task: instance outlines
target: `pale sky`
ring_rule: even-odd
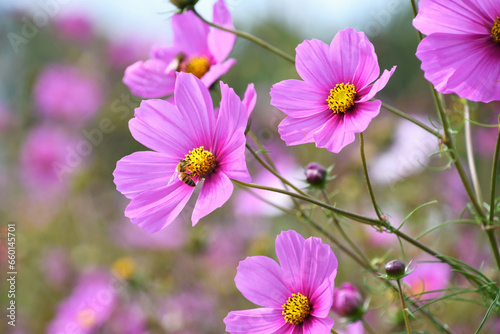
[[[349,26],[367,32],[368,36],[388,24],[389,20],[409,9],[410,5],[408,1],[402,0],[309,0],[306,7],[303,0],[225,0],[230,10],[236,27],[243,30],[253,24],[258,24],[270,16],[302,31],[304,38],[332,38],[337,30],[345,28]],[[129,36],[147,36],[158,42],[168,42],[171,36],[169,19],[174,12],[174,7],[166,0],[25,0],[12,0],[0,3],[0,8],[26,8],[32,13],[43,11],[43,7],[51,3],[60,3],[57,14],[76,11],[88,13],[99,28],[117,38],[125,38]],[[210,18],[213,4],[217,0],[200,0],[196,8],[205,17]]]

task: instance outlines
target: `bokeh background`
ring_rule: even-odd
[[[74,333],[224,333],[223,318],[232,310],[255,307],[239,293],[233,283],[238,262],[253,254],[274,257],[274,239],[282,230],[294,229],[306,236],[319,234],[305,223],[264,203],[246,191],[236,189],[229,202],[194,227],[190,227],[191,202],[173,225],[152,235],[135,226],[122,214],[128,202],[116,189],[111,175],[119,158],[144,148],[131,137],[127,123],[141,99],[133,95],[121,81],[126,66],[147,58],[151,45],[171,43],[170,19],[176,8],[167,1],[93,1],[21,0],[0,3],[0,205],[2,281],[0,295],[2,333],[56,333],[54,319],[73,317],[92,330]],[[461,220],[423,236],[420,240],[446,254],[452,255],[491,275],[494,271],[483,233],[468,215],[467,199],[455,171],[447,166],[449,161],[441,155],[438,141],[417,127],[383,110],[365,132],[368,166],[379,204],[395,227],[420,204],[436,201],[413,214],[402,229],[414,237],[441,223]],[[412,13],[409,1],[308,1],[225,0],[237,29],[248,31],[293,55],[295,47],[305,39],[315,38],[329,43],[338,30],[351,26],[366,33],[375,46],[381,69],[399,66],[385,89],[378,96],[384,101],[439,129],[429,88],[414,54],[419,40],[411,24]],[[258,96],[250,127],[273,157],[280,172],[297,185],[305,188],[304,167],[312,160],[333,168],[335,179],[327,187],[332,200],[338,207],[374,217],[362,172],[358,140],[336,155],[310,145],[286,148],[276,129],[284,114],[270,105],[269,88],[276,82],[298,77],[293,65],[247,40],[238,39],[231,56],[239,61],[223,78],[241,97],[248,83],[254,82]],[[470,287],[463,278],[442,265],[429,266],[427,257],[405,244],[404,255],[396,238],[347,220],[341,220],[344,229],[375,264],[380,265],[394,258],[411,261],[417,269],[409,276],[407,288],[417,294],[425,290]],[[402,318],[393,296],[374,278],[332,245],[340,263],[336,284],[352,281],[366,298],[371,298],[367,320],[380,333],[403,331]],[[430,309],[459,333],[474,333],[488,307],[477,295],[464,293],[431,305]],[[4,305],[8,305],[6,277],[6,224],[16,223],[17,250],[16,328],[7,325]],[[472,124],[476,163],[486,197],[497,130]],[[496,124],[498,104],[472,105],[472,118],[479,122]],[[446,97],[460,144],[464,145],[462,103],[453,97]],[[280,187],[279,183],[248,155],[248,164],[255,183]],[[85,313],[76,303],[80,295],[99,302],[102,307],[98,315]],[[266,199],[289,209],[293,205],[288,198],[259,192]],[[210,18],[214,0],[201,0],[196,8],[205,18]],[[498,333],[498,314],[492,314],[481,333]],[[313,215],[330,233],[338,233],[319,210],[314,210]],[[437,332],[421,315],[414,330]],[[337,320],[335,330],[349,333],[339,316],[333,315]]]

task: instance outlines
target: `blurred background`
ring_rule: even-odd
[[[167,1],[25,0],[0,2],[0,207],[2,284],[0,294],[1,312],[0,333],[63,333],[59,325],[69,318],[80,324],[70,333],[224,333],[223,318],[232,310],[255,307],[240,294],[233,283],[238,262],[252,255],[266,255],[275,258],[274,241],[280,231],[294,229],[306,237],[319,234],[308,225],[265,203],[246,191],[236,189],[230,201],[194,227],[190,227],[191,202],[173,225],[151,235],[130,223],[123,213],[128,202],[115,188],[112,175],[118,159],[145,148],[131,137],[127,124],[141,100],[122,83],[124,68],[139,60],[146,60],[153,44],[168,45],[173,40],[170,19],[177,9]],[[437,201],[414,213],[401,229],[415,237],[444,222],[455,222],[423,236],[420,240],[446,254],[450,254],[491,275],[494,271],[483,233],[468,215],[466,194],[448,160],[440,154],[437,139],[384,109],[365,132],[368,166],[379,205],[394,226],[398,226],[409,213],[422,204]],[[415,52],[419,39],[411,24],[412,13],[409,1],[309,1],[306,7],[303,1],[225,0],[237,29],[252,33],[294,56],[294,48],[305,39],[317,38],[329,44],[337,31],[351,26],[365,33],[375,46],[382,71],[398,65],[396,72],[378,98],[439,129],[429,87],[420,71]],[[362,172],[358,140],[336,155],[311,144],[288,148],[280,139],[276,128],[285,115],[270,105],[269,89],[275,82],[298,77],[293,65],[247,40],[238,39],[230,56],[238,62],[222,79],[242,97],[248,83],[254,82],[258,96],[250,127],[272,156],[281,174],[299,186],[305,188],[304,166],[313,161],[332,167],[335,178],[327,187],[332,201],[340,208],[375,217]],[[347,220],[340,220],[344,229],[377,266],[395,258],[412,262],[416,270],[408,277],[407,288],[412,293],[450,288],[467,289],[469,283],[445,266],[437,265],[429,271],[426,257],[407,244],[402,252],[397,238]],[[385,290],[382,284],[332,245],[340,263],[336,283],[353,282],[365,297],[371,299],[367,320],[378,333],[404,331],[402,316],[392,294]],[[474,333],[488,307],[477,295],[465,293],[430,305],[430,309],[458,333]],[[477,167],[486,197],[497,130],[472,124]],[[8,326],[4,305],[8,305],[6,230],[9,223],[16,225],[16,327]],[[280,183],[249,155],[247,162],[255,183],[280,187]],[[458,144],[463,144],[463,102],[447,96],[448,108],[458,133]],[[485,105],[472,105],[472,120],[496,124],[498,104]],[[332,234],[339,233],[321,211],[305,207]],[[260,192],[267,200],[289,209],[294,205],[288,198]],[[207,19],[211,19],[213,0],[201,0],[195,8]],[[438,332],[425,318],[416,314],[415,331]],[[491,315],[482,333],[498,333],[498,314]],[[332,313],[338,333],[350,331],[339,315]],[[82,298],[99,304],[97,315],[81,304]]]

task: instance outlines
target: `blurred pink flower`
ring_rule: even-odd
[[[397,182],[411,175],[422,171],[429,162],[431,154],[439,151],[438,140],[435,136],[431,134],[419,127],[405,120],[399,120],[394,131],[392,145],[386,150],[380,154],[369,165],[372,182],[376,184],[389,185]],[[421,119],[417,116],[412,116],[425,123],[425,119]]]
[[[46,280],[50,285],[59,286],[63,285],[68,280],[70,273],[70,262],[68,252],[67,250],[61,247],[51,247],[53,248],[46,249],[43,253],[40,266],[41,270],[44,275]]]
[[[364,327],[361,321],[358,321],[351,324],[347,325],[345,329],[343,330],[337,330],[337,333],[340,334],[365,334]]]
[[[231,51],[236,39],[236,35],[214,28],[210,29],[209,25],[200,20],[191,10],[172,17],[172,26],[174,34],[173,46],[153,46],[150,57],[146,62],[140,61],[133,64],[126,69],[123,81],[135,95],[146,98],[159,98],[173,93],[176,77],[174,72],[179,71],[191,73],[198,77],[209,88],[219,77],[228,72],[235,63],[235,59],[225,60]],[[223,0],[219,0],[214,4],[213,15],[213,22],[230,29],[234,29],[230,14]]]
[[[438,298],[442,296],[445,292],[429,292],[432,291],[445,289],[448,285],[451,275],[451,269],[447,264],[435,262],[422,262],[425,258],[420,258],[413,261],[412,269],[415,268],[409,275],[403,278],[403,282],[409,286],[409,292],[417,298],[425,300]]]
[[[284,212],[278,209],[256,197],[253,193],[268,201],[285,208],[292,208],[293,202],[289,196],[258,189],[252,189],[252,193],[240,190],[234,201],[235,213],[238,215],[253,217],[258,216],[268,216],[268,217],[280,215]],[[304,169],[300,167],[292,156],[284,152],[284,148],[276,144],[272,144],[266,147],[274,161],[279,172],[283,177],[299,187],[304,187],[308,184],[302,181],[298,181],[304,179]],[[282,182],[266,169],[262,168],[259,164],[259,170],[254,178],[254,183],[282,189],[284,189]]]
[[[113,313],[103,326],[102,333],[111,334],[147,334],[151,332],[147,330],[147,317],[141,307],[137,304],[128,303],[117,306]]]
[[[304,41],[296,49],[296,69],[302,80],[286,80],[273,85],[271,92],[271,104],[285,113],[287,117],[279,124],[279,132],[282,139],[289,145],[295,145],[314,142],[317,146],[336,153],[355,139],[354,133],[364,132],[371,120],[380,112],[381,100],[370,101],[387,83],[395,70],[395,66],[389,71],[385,70],[379,79],[380,70],[374,48],[364,33],[349,28],[338,32],[329,45],[317,40]]]
[[[179,249],[187,242],[187,236],[186,227],[183,220],[179,217],[170,224],[168,229],[161,230],[156,233],[149,233],[145,231],[138,226],[129,223],[125,224],[121,222],[112,228],[111,234],[114,241],[119,245],[125,248],[154,249],[164,250],[171,249]]]
[[[137,37],[133,39],[131,38],[127,40],[115,41],[110,41],[107,50],[107,55],[110,66],[117,69],[121,69],[127,67],[131,63],[139,59],[146,57],[150,48],[152,43],[145,42],[142,38]]]
[[[167,297],[161,302],[158,308],[159,312],[158,317],[159,321],[168,332],[181,333],[187,333],[191,330],[198,332],[200,328],[207,329],[216,326],[219,320],[216,311],[215,305],[212,298],[204,289],[197,287],[193,287],[189,289]]]
[[[51,64],[44,68],[39,75],[34,86],[34,100],[39,113],[44,117],[69,123],[75,123],[78,125],[82,122],[87,121],[98,112],[104,101],[103,87],[94,77],[73,65],[57,64]]]
[[[364,300],[358,289],[351,283],[346,282],[340,285],[342,286],[336,288],[333,295],[333,299],[332,310],[339,315],[343,317],[356,317],[359,321],[359,317],[362,316],[362,309]]]
[[[93,37],[93,26],[91,21],[85,14],[81,13],[68,13],[57,16],[54,21],[54,27],[58,35],[65,39],[82,43],[88,43]]]
[[[46,331],[47,334],[86,334],[91,333],[98,328],[109,318],[115,307],[117,299],[117,293],[112,283],[112,277],[109,273],[98,271],[94,271],[83,275],[69,297],[62,301],[57,308],[55,317],[49,324]]]
[[[233,191],[232,179],[246,182],[250,180],[245,160],[245,130],[248,118],[246,109],[239,98],[230,87],[221,82],[221,101],[219,110],[214,112],[211,97],[206,86],[192,74],[179,72],[177,77],[174,94],[175,106],[163,100],[144,100],[135,112],[135,116],[129,123],[130,130],[135,139],[154,151],[136,152],[118,161],[114,174],[114,181],[119,191],[131,200],[124,213],[134,223],[149,232],[156,232],[168,225],[179,215],[193,193],[197,183],[204,181],[191,218],[193,225],[197,224],[199,220],[224,204],[229,198]]]
[[[240,262],[235,280],[236,286],[245,297],[262,308],[238,311],[231,311],[224,320],[228,333],[329,333],[334,323],[328,316],[333,301],[334,281],[337,271],[337,259],[329,246],[322,243],[321,239],[313,237],[306,240],[296,232],[291,230],[281,233],[276,239],[276,252],[280,265],[270,258],[262,256],[249,257],[245,260]]]
[[[31,130],[27,136],[20,152],[20,177],[25,186],[29,189],[39,193],[43,193],[45,197],[50,194],[57,194],[66,187],[68,182],[69,170],[61,166],[66,166],[66,160],[71,148],[76,143],[76,139],[63,132],[58,128],[51,126],[43,125]]]
[[[500,100],[500,83],[497,79],[500,75],[500,8],[497,1],[463,0],[420,0],[419,5],[419,11],[413,22],[414,27],[427,36],[422,40],[417,49],[416,55],[422,62],[421,68],[425,73],[425,78],[433,84],[437,91],[446,94],[455,93],[461,97],[472,101],[487,102],[494,100]]]

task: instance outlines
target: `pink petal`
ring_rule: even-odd
[[[179,111],[182,118],[179,122],[190,136],[194,144],[190,149],[196,148],[202,146],[206,149],[211,150],[210,144],[214,135],[215,127],[215,116],[211,97],[206,86],[200,80],[190,73],[178,72],[174,95],[175,103]]]
[[[280,265],[283,270],[287,286],[289,286],[293,293],[299,292],[303,293],[302,289],[301,272],[301,265],[303,249],[306,240],[299,234],[293,230],[289,230],[281,233],[276,239],[276,252]]]
[[[272,308],[282,309],[282,306],[293,293],[284,283],[284,272],[276,262],[268,257],[262,256],[253,256],[241,261],[238,267],[235,282],[238,289],[248,300],[260,306]]]
[[[245,158],[245,146],[241,145],[237,150],[233,150],[231,154],[226,155],[222,161],[220,161],[217,168],[227,176],[228,178],[244,182],[251,182],[252,179],[248,171]]]
[[[164,186],[169,183],[171,177],[179,160],[176,160],[157,152],[143,151],[145,152],[135,152],[130,155],[123,158],[119,161],[113,174],[117,190],[127,197],[132,198],[143,192]]]
[[[189,135],[180,126],[184,125],[184,119],[180,114],[177,108],[172,104],[162,100],[143,100],[141,104],[135,111],[135,117],[129,121],[129,127],[133,136],[137,141],[151,149],[157,151],[164,153],[169,156],[181,159],[189,150],[193,149],[193,145]]]
[[[331,64],[328,45],[318,40],[314,39],[312,40],[307,40],[298,45],[296,49],[296,69],[300,77],[311,85],[323,90],[329,90],[335,86],[335,84],[340,82],[338,77],[332,69]]]
[[[317,147],[324,148],[334,153],[339,153],[342,148],[354,141],[355,137],[354,133],[346,129],[346,124],[344,120],[346,116],[337,114],[332,114],[331,116],[321,129],[314,134],[314,140]]]
[[[130,218],[132,222],[148,232],[156,232],[170,224],[180,213],[186,204],[193,192],[194,188],[187,185],[178,179],[175,179],[170,185],[144,192],[134,197],[125,210],[125,215]]]
[[[327,317],[331,309],[333,302],[334,284],[334,280],[337,273],[337,268],[331,273],[330,277],[326,278],[324,282],[312,292],[309,296],[310,301],[313,306],[313,310],[311,311],[311,315],[317,317],[322,318]]]
[[[208,43],[210,51],[217,63],[219,63],[226,59],[232,50],[236,39],[236,35],[219,29],[213,28],[208,35]],[[223,0],[219,0],[214,4],[213,15],[213,21],[214,23],[229,29],[234,30],[230,13]]]
[[[221,93],[221,99],[219,111],[217,116],[216,127],[213,144],[212,145],[214,155],[222,161],[228,155],[232,154],[232,152],[245,145],[246,141],[244,133],[248,120],[247,112],[239,97],[236,94],[232,88],[222,82],[220,83]]]
[[[331,116],[331,112],[329,109],[328,111],[305,118],[297,118],[287,117],[279,124],[278,131],[281,137],[281,139],[285,141],[287,145],[295,145],[313,142],[315,133],[322,129],[325,124]]]
[[[233,191],[233,185],[230,179],[222,172],[215,172],[207,177],[204,182],[192,214],[192,225],[194,226],[198,223],[200,219],[204,217],[223,205],[230,197]]]
[[[208,72],[203,75],[201,79],[204,84],[208,87],[210,87],[217,80],[223,75],[227,73],[236,62],[236,60],[232,58],[222,63],[218,63],[211,66]]]
[[[439,1],[431,0],[421,0],[419,3],[419,13],[413,21],[414,27],[424,34],[428,35],[434,33],[469,34],[490,34],[487,27],[492,21],[487,19],[487,16],[473,8],[462,0],[443,0]],[[498,2],[494,6],[498,16]]]
[[[498,62],[500,58],[500,48],[490,41],[488,37],[482,38],[476,38],[472,36],[435,33],[423,39],[417,50],[417,56],[422,62],[422,68],[425,73],[425,78],[431,82],[440,93],[455,93],[461,97],[476,101],[487,102],[500,99],[500,85],[497,80],[499,71]]]
[[[296,80],[290,79],[292,80],[285,80],[273,85],[270,95],[271,95],[271,104],[289,116],[295,118],[302,118],[311,116],[323,112],[328,109],[328,105],[326,101],[330,93],[330,89],[319,88],[305,81]]]
[[[301,290],[309,297],[317,295],[316,290],[324,288],[323,283],[327,280],[331,286],[331,291],[325,291],[331,297],[333,293],[333,281],[329,281],[332,275],[336,275],[338,264],[337,260],[330,246],[322,243],[321,239],[314,237],[310,237],[303,243],[300,264],[300,270]],[[328,306],[328,310],[331,306],[331,298]]]
[[[326,333],[330,333],[332,328],[334,324],[334,320],[330,318],[327,317],[323,318],[311,317],[305,321],[303,325],[303,334],[309,334]]]
[[[361,103],[357,103],[353,109],[349,111],[344,115],[345,131],[359,133],[365,131],[369,124],[371,120],[379,114],[382,102],[379,100],[374,101],[370,101]]]
[[[151,47],[150,57],[156,59],[162,60],[167,63],[171,62],[181,51],[179,49],[172,46],[167,46],[153,45],[152,49]]]
[[[352,83],[357,89],[361,89],[368,84],[374,81],[379,76],[380,70],[374,48],[363,32],[358,32],[352,28],[348,28],[337,33],[331,42],[329,52],[330,53],[331,65],[340,79],[334,83]]]
[[[158,98],[163,97],[172,93],[174,89],[175,79],[174,75],[168,75],[164,73],[168,63],[162,60],[154,59],[150,59],[145,62],[139,61],[129,66],[125,71],[123,81],[135,95],[145,98]]]
[[[384,70],[384,71],[381,77],[371,85],[366,87],[357,94],[357,95],[361,97],[358,102],[362,102],[367,101],[373,98],[376,94],[377,93],[385,87],[388,82],[388,81],[392,76],[397,66],[393,66],[391,70],[390,71]]]
[[[256,309],[237,311],[231,311],[224,320],[226,327],[226,331],[232,334],[242,333],[249,334],[266,334],[271,333],[280,334],[289,333],[292,325],[288,323],[286,323],[280,309],[273,309],[260,308]]]
[[[172,17],[172,28],[174,33],[173,42],[174,46],[180,50],[188,56],[210,55],[208,43],[209,26],[198,18],[191,10],[184,13],[177,14]]]
[[[257,99],[257,95],[253,83],[248,84],[248,85],[243,98],[242,102],[245,107],[247,111],[247,117],[251,117],[250,116],[256,104]]]

